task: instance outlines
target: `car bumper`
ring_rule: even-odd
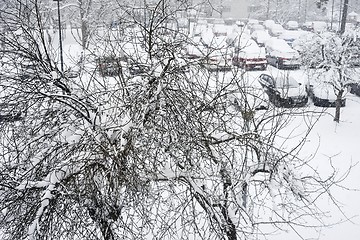
[[[315,96],[312,96],[312,100],[315,106],[322,107],[336,107],[336,100],[325,99],[319,98]],[[341,107],[345,107],[346,101],[346,99],[342,99],[341,101],[341,105],[340,105]]]
[[[275,104],[275,106],[280,107],[288,108],[299,107],[303,107],[307,105],[308,101],[308,97],[303,96],[305,97],[287,98],[282,98],[278,99],[278,100]]]

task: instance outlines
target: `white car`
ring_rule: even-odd
[[[277,37],[281,35],[285,30],[282,26],[283,25],[278,24],[274,24],[272,25],[271,25],[269,29],[269,33],[273,36]]]
[[[273,20],[267,19],[269,20],[265,20],[263,24],[264,25],[266,29],[270,29],[272,25],[276,24],[274,20]]]
[[[243,41],[243,46],[239,46],[235,49],[234,54],[232,60],[233,65],[241,67],[247,70],[265,70],[267,66],[267,62],[265,48],[261,47],[259,47],[255,41],[251,39],[247,41]]]
[[[317,74],[310,79],[306,85],[306,89],[315,106],[324,107],[336,107],[336,98],[337,100],[336,92],[336,88],[334,85],[333,78],[336,78],[337,74],[335,70],[331,70],[327,71],[317,71]],[[346,101],[344,96],[346,92],[344,92],[340,104],[341,107],[345,107]]]
[[[336,107],[336,100],[337,98],[335,93],[334,88],[331,84],[332,83],[317,81],[312,81],[314,82],[310,82],[306,85],[306,89],[315,106],[324,107]],[[341,101],[340,105],[341,107],[345,107],[346,102],[346,98],[342,98]]]
[[[302,36],[306,34],[306,32],[305,31],[295,30],[289,30],[285,31],[277,38],[285,40],[291,47],[293,43],[293,42],[298,39]]]
[[[254,31],[251,35],[251,37],[256,41],[259,46],[263,47],[265,42],[271,38],[271,37],[267,31],[261,30],[258,30]]]
[[[300,56],[298,52],[290,47],[286,42],[285,40],[276,38],[271,38],[271,39],[266,42],[265,41],[265,45],[267,56],[267,60],[269,64],[278,68],[279,69],[297,69],[299,68],[301,63],[300,60]]]
[[[253,26],[252,24],[250,31],[251,29],[251,33],[252,32],[259,30],[263,30],[264,32],[265,28],[263,25],[259,24],[254,24]]]
[[[319,33],[327,31],[327,27],[328,27],[326,22],[320,21],[314,21],[313,23],[312,21],[312,26],[313,30],[315,33]]]
[[[245,86],[247,87],[242,87],[238,89],[233,89],[227,97],[230,102],[230,103],[235,109],[235,110],[240,112],[243,114],[249,113],[253,113],[256,111],[269,109],[270,102],[268,97],[261,86]]]
[[[299,27],[299,25],[297,21],[288,21],[285,26],[286,26],[286,29],[291,30],[297,30]]]
[[[212,28],[213,33],[215,36],[216,37],[223,36],[227,36],[228,28],[228,27],[224,25],[226,24],[214,24]]]
[[[194,36],[186,47],[185,54],[187,58],[192,59],[199,59],[205,56],[206,48],[201,40],[201,37],[197,36],[195,38]]]
[[[226,37],[225,36],[221,36],[217,37],[213,37],[210,42],[208,38],[205,44],[206,46],[205,53],[205,57],[203,60],[203,65],[209,70],[216,70],[223,71],[230,70],[232,65],[232,49],[228,47],[226,41]]]

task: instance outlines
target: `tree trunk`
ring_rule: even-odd
[[[342,98],[344,91],[342,88],[336,95],[336,106],[334,120],[335,121],[338,123],[340,119],[340,114],[341,104]]]
[[[344,0],[344,2],[342,14],[341,23],[340,34],[343,34],[345,32],[346,22],[347,17],[348,5],[349,0]]]

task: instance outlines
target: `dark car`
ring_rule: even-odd
[[[310,84],[310,83],[306,85],[306,92],[307,90],[309,96],[312,100],[315,106],[322,107],[336,107],[336,100],[337,98],[333,87],[330,83],[324,82],[317,82]],[[345,107],[346,99],[344,98],[342,99],[341,100],[341,107]]]
[[[354,94],[360,97],[360,83],[352,83],[348,84],[348,85],[350,93]]]
[[[5,122],[13,122],[22,120],[25,114],[25,108],[22,104],[12,104],[0,103],[0,123]],[[21,109],[22,106],[24,109]]]
[[[120,74],[122,70],[122,67],[121,58],[114,56],[104,56],[96,59],[97,68],[102,76],[104,77],[111,76],[116,76]]]
[[[131,63],[128,69],[129,69],[129,71],[130,75],[134,75],[132,76],[139,75],[144,75],[149,74],[150,68],[148,65],[139,63]]]
[[[269,98],[270,102],[272,102],[275,106],[280,107],[302,107],[306,105],[308,101],[308,97],[305,88],[293,78],[285,74],[281,74],[274,77],[267,74],[261,74],[259,77],[259,81]]]

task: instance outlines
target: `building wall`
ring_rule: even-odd
[[[221,17],[226,18],[236,18],[234,19],[243,18],[247,18],[248,14],[249,0],[193,0],[193,3],[197,5],[201,10],[205,12],[207,17],[213,17],[217,18]]]
[[[248,16],[248,12],[249,2],[246,0],[230,0],[226,1],[224,0],[223,2],[224,6],[223,10],[223,17],[226,18],[237,18],[235,19],[242,18],[247,18]]]

